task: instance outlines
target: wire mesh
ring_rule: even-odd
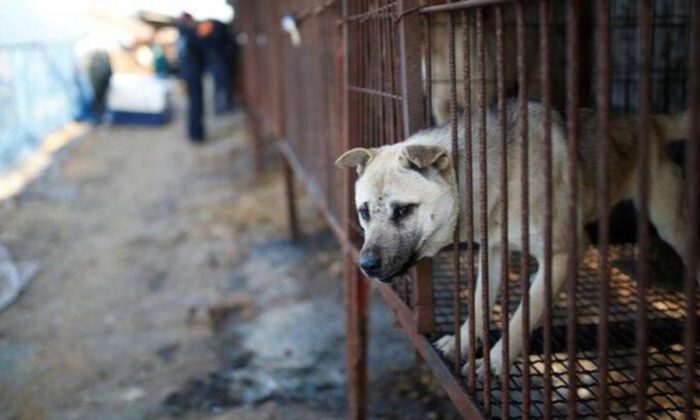
[[[649,378],[646,391],[648,401],[646,414],[651,418],[681,418],[684,405],[683,391],[684,351],[683,337],[686,314],[686,294],[650,283],[647,287],[646,301],[648,308],[648,340]],[[608,415],[612,417],[635,416],[639,414],[636,407],[637,386],[635,372],[635,359],[637,352],[635,340],[635,328],[637,304],[635,268],[639,249],[633,245],[614,245],[609,248],[611,265],[609,321],[611,344],[607,381],[610,407]],[[578,286],[575,298],[578,303],[576,348],[576,415],[582,417],[597,417],[598,387],[600,381],[597,345],[597,328],[600,318],[600,300],[598,276],[599,259],[596,249],[589,248],[579,272]],[[566,292],[562,292],[555,300],[552,324],[553,418],[569,418],[566,405],[568,396],[566,319],[567,315]],[[451,253],[445,252],[437,258],[434,266],[436,325],[436,335],[452,334],[454,318],[452,268]],[[541,328],[533,332],[529,360],[532,391],[531,416],[544,417],[544,351],[543,332]],[[509,383],[510,418],[521,418],[523,363],[519,358],[512,367]],[[510,262],[509,286],[511,293],[508,302],[509,312],[513,312],[520,301],[522,291],[519,272],[520,260],[518,255],[514,255]],[[489,331],[490,341],[494,342],[500,337],[503,317],[503,303],[501,298],[494,308]],[[492,396],[492,416],[501,416],[501,386],[494,381]],[[461,252],[462,266],[466,266],[466,252]],[[469,308],[461,307],[462,318],[466,317]],[[532,272],[536,269],[536,261],[531,259]],[[484,381],[478,381],[478,390],[482,389]],[[696,369],[696,377],[700,379],[700,369]],[[478,402],[484,404],[477,391]],[[682,286],[682,279],[678,279],[678,287]],[[465,281],[461,289],[467,291]],[[445,359],[445,363],[451,364],[452,360]],[[700,345],[696,345],[696,351],[700,352]],[[700,403],[699,395],[694,404]],[[483,356],[480,350],[476,357]]]
[[[617,113],[642,113],[641,131],[652,114],[680,112],[697,103],[699,94],[688,88],[691,23],[692,0],[631,0],[510,2],[502,0],[430,1],[390,0],[291,0],[279,1],[243,2],[242,18],[250,40],[246,50],[247,95],[257,124],[277,126],[276,134],[288,147],[288,155],[335,229],[359,249],[362,232],[355,217],[347,178],[331,164],[348,147],[374,148],[399,141],[431,122],[452,121],[452,138],[458,140],[456,119],[464,117],[465,131],[476,136],[466,149],[465,167],[456,167],[469,180],[468,219],[459,222],[484,227],[491,218],[505,219],[507,214],[488,214],[486,207],[472,206],[472,198],[482,203],[500,184],[488,185],[485,166],[507,164],[486,155],[487,130],[503,129],[502,140],[527,150],[528,132],[506,133],[511,124],[504,116],[506,97],[520,97],[522,120],[527,120],[526,98],[541,98],[546,109],[561,111],[570,156],[578,156],[579,147],[597,148],[580,132],[579,107],[595,107],[603,124],[600,139],[608,138],[607,122]],[[565,288],[552,301],[551,318],[531,335],[524,329],[525,354],[512,365],[508,376],[477,379],[472,368],[464,378],[454,360],[488,357],[482,348],[471,344],[467,353],[443,360],[485,417],[632,417],[675,418],[694,413],[700,399],[694,391],[700,372],[693,364],[700,349],[696,341],[697,313],[686,313],[697,301],[696,289],[669,290],[651,281],[639,288],[637,269],[655,261],[644,228],[640,246],[611,244],[607,219],[598,229],[602,244],[583,253],[583,239],[576,220],[579,200],[585,199],[577,181],[579,161],[575,158],[563,176],[572,226],[567,234],[570,260]],[[413,273],[395,281],[390,289],[397,298],[389,303],[414,312],[413,323],[404,324],[418,349],[425,340],[459,332],[459,324],[468,321],[470,334],[459,337],[460,342],[474,343],[475,267],[482,263],[482,279],[489,279],[488,254],[464,250],[456,243],[459,260],[444,252],[435,261],[429,277],[421,279]],[[551,262],[551,248],[542,262],[513,253],[501,274],[508,279],[500,290],[509,296],[488,313],[486,347],[499,341],[505,314],[514,312],[530,282],[524,276]],[[277,26],[286,13],[296,17],[302,44],[296,46]],[[608,168],[603,164],[597,190],[601,199],[600,215],[609,213]],[[639,14],[649,12],[650,31],[639,42]],[[524,236],[516,241],[522,249],[536,250],[543,245]],[[521,168],[522,201],[528,203],[528,170]],[[693,182],[689,193],[697,195],[697,172],[692,165],[685,171]],[[487,111],[501,113],[498,127],[485,125]],[[611,145],[603,141],[598,161],[607,161]],[[473,232],[475,241],[490,243],[484,228]],[[655,280],[658,273],[651,266],[640,277]],[[552,125],[551,114],[542,121],[545,133]],[[523,209],[521,225],[528,226],[528,209]],[[525,298],[524,322],[532,317]],[[482,288],[484,305],[488,300],[489,288]],[[530,155],[531,163],[548,157]],[[548,178],[549,189],[561,189]],[[689,243],[695,248],[695,236],[690,232]],[[544,276],[551,282],[551,266]],[[362,390],[352,389],[356,399]],[[637,305],[642,295],[646,305]]]

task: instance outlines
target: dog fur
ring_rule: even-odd
[[[335,163],[340,167],[355,167],[360,175],[355,185],[355,199],[365,236],[359,263],[367,276],[387,282],[404,273],[419,259],[433,256],[452,243],[458,217],[465,218],[465,183],[471,183],[476,193],[486,181],[489,243],[480,245],[480,249],[488,249],[489,295],[488,307],[493,309],[497,296],[501,270],[500,215],[504,197],[500,187],[500,159],[503,152],[500,147],[497,112],[490,107],[486,116],[486,180],[480,178],[479,140],[480,120],[476,112],[471,115],[471,135],[473,179],[465,179],[465,129],[463,115],[459,119],[459,184],[453,167],[451,130],[449,124],[419,132],[400,143],[371,149],[357,148],[344,153]],[[677,116],[656,116],[650,121],[649,134],[651,142],[649,208],[650,217],[660,234],[681,256],[686,257],[685,240],[687,224],[681,167],[670,160],[665,151],[667,142],[686,136],[688,113]],[[530,288],[530,332],[540,324],[544,310],[543,249],[545,182],[543,155],[543,107],[537,102],[528,102],[527,109],[530,253],[538,262],[539,270],[532,276]],[[552,279],[554,297],[558,295],[565,281],[567,269],[567,246],[571,223],[569,218],[568,175],[572,157],[568,151],[565,121],[561,114],[552,110],[552,181],[554,187],[552,225]],[[589,244],[583,226],[597,218],[596,195],[596,176],[598,164],[596,155],[599,133],[599,122],[595,111],[582,108],[579,113],[581,132],[576,158],[578,166],[577,236],[580,262]],[[638,204],[637,126],[637,117],[619,116],[611,120],[610,175],[611,206],[628,199]],[[522,162],[520,136],[521,117],[516,100],[507,103],[507,183],[508,249],[517,252],[521,245],[521,194]],[[509,323],[510,361],[502,360],[501,340],[492,347],[490,355],[492,372],[498,373],[522,353],[522,304],[512,316]],[[480,339],[484,319],[481,299],[484,282],[479,266],[475,297],[475,336]],[[446,356],[454,353],[455,339],[446,335],[435,343]],[[475,193],[473,199],[474,212],[481,208],[480,195]],[[460,223],[460,241],[467,241],[464,223]],[[474,239],[480,238],[480,223],[474,222]],[[466,321],[461,328],[462,338],[470,335]],[[462,354],[467,354],[468,340],[461,340]],[[478,374],[484,374],[481,361],[477,360]]]

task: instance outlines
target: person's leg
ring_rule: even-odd
[[[96,89],[95,96],[95,102],[93,111],[98,122],[102,120],[103,117],[106,110],[106,105],[107,95],[109,84],[109,79],[105,79],[100,82]]]
[[[229,76],[228,66],[230,65],[228,56],[224,46],[215,47],[209,48],[206,55],[207,65],[214,82],[214,91],[213,100],[214,110],[217,115],[227,112],[231,109]]]
[[[214,80],[214,99],[215,113],[220,114],[225,112],[228,110],[227,99],[228,90],[226,81],[227,78],[224,58],[220,51],[213,51],[212,56],[210,69]]]
[[[194,141],[203,141],[205,136],[204,135],[203,116],[204,112],[203,91],[202,81],[201,77],[195,77],[187,79],[188,107],[188,130],[189,138]]]

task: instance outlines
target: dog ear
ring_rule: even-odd
[[[361,175],[364,169],[374,156],[373,149],[355,148],[344,153],[335,161],[335,165],[341,168],[346,168],[355,167],[359,175]]]
[[[400,159],[401,164],[408,168],[419,170],[425,169],[432,166],[441,171],[442,171],[448,168],[450,164],[449,156],[446,149],[439,146],[414,144],[405,146],[399,159]]]

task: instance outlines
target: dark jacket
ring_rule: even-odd
[[[190,26],[182,22],[178,24],[180,36],[178,42],[178,50],[179,72],[181,78],[188,79],[201,77],[204,67],[204,48],[196,32],[196,28]]]

